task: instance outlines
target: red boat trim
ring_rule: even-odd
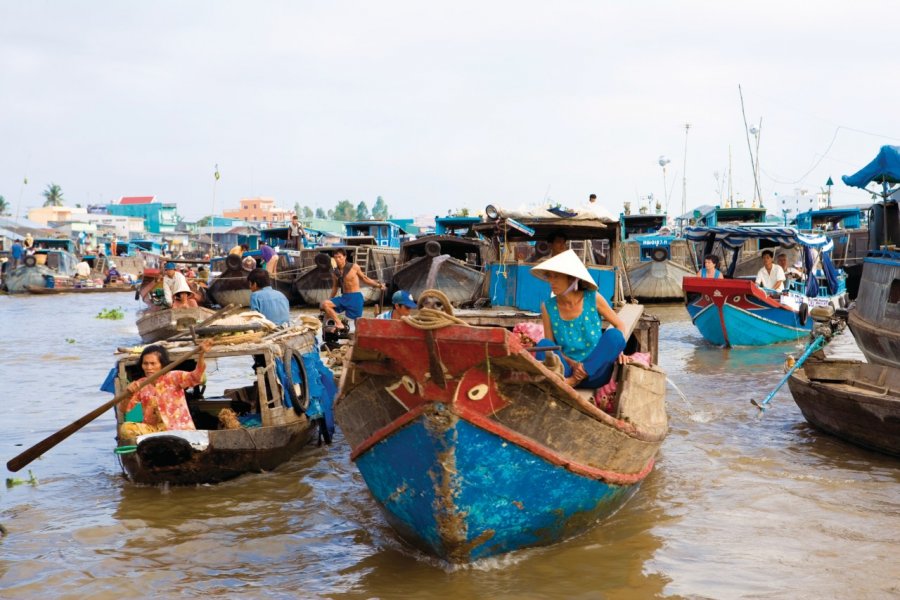
[[[724,318],[724,302],[722,305],[716,304],[715,305],[716,310],[718,311],[721,329],[723,334],[724,341],[726,346],[731,346],[726,325]]]

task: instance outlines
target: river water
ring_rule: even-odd
[[[681,306],[658,306],[648,309],[661,318],[660,362],[683,396],[669,388],[670,431],[654,471],[627,505],[587,534],[548,548],[528,550],[451,569],[399,543],[371,499],[339,433],[331,447],[314,448],[271,473],[248,475],[220,485],[183,488],[141,487],[126,482],[112,452],[115,428],[112,413],[91,423],[29,466],[36,482],[0,487],[0,521],[8,533],[0,539],[0,598],[111,598],[135,597],[398,598],[883,598],[900,596],[900,461],[848,445],[808,426],[785,386],[762,417],[748,400],[762,400],[781,378],[784,355],[800,348],[791,344],[755,349],[722,350],[705,344]],[[112,364],[113,349],[137,343],[133,302],[128,293],[45,297],[0,297],[0,454],[3,462],[111,398],[97,389]],[[95,319],[100,309],[123,307],[124,320]],[[848,333],[834,344],[840,353],[858,353]],[[29,478],[27,469],[5,477]]]

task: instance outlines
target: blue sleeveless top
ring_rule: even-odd
[[[706,278],[708,277],[706,268],[705,267],[701,269],[701,276],[702,278]],[[718,278],[721,272],[717,269],[715,269],[715,272],[712,278]]]
[[[596,346],[602,334],[601,325],[602,321],[596,307],[596,290],[587,290],[583,292],[583,312],[573,320],[565,320],[561,318],[557,302],[557,297],[552,297],[545,304],[550,321],[555,342],[561,347],[564,354],[575,361],[582,362]]]

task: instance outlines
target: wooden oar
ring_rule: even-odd
[[[131,396],[132,392],[125,390],[107,402],[31,447],[7,462],[7,469],[15,473],[89,423],[114,406]],[[135,392],[152,383],[187,360],[197,355],[200,349],[196,347],[194,350],[167,365],[141,382]]]

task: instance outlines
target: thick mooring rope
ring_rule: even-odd
[[[462,325],[469,325],[464,320],[442,311],[430,308],[422,308],[414,315],[402,317],[403,321],[415,328],[423,330],[434,330],[457,324]]]

